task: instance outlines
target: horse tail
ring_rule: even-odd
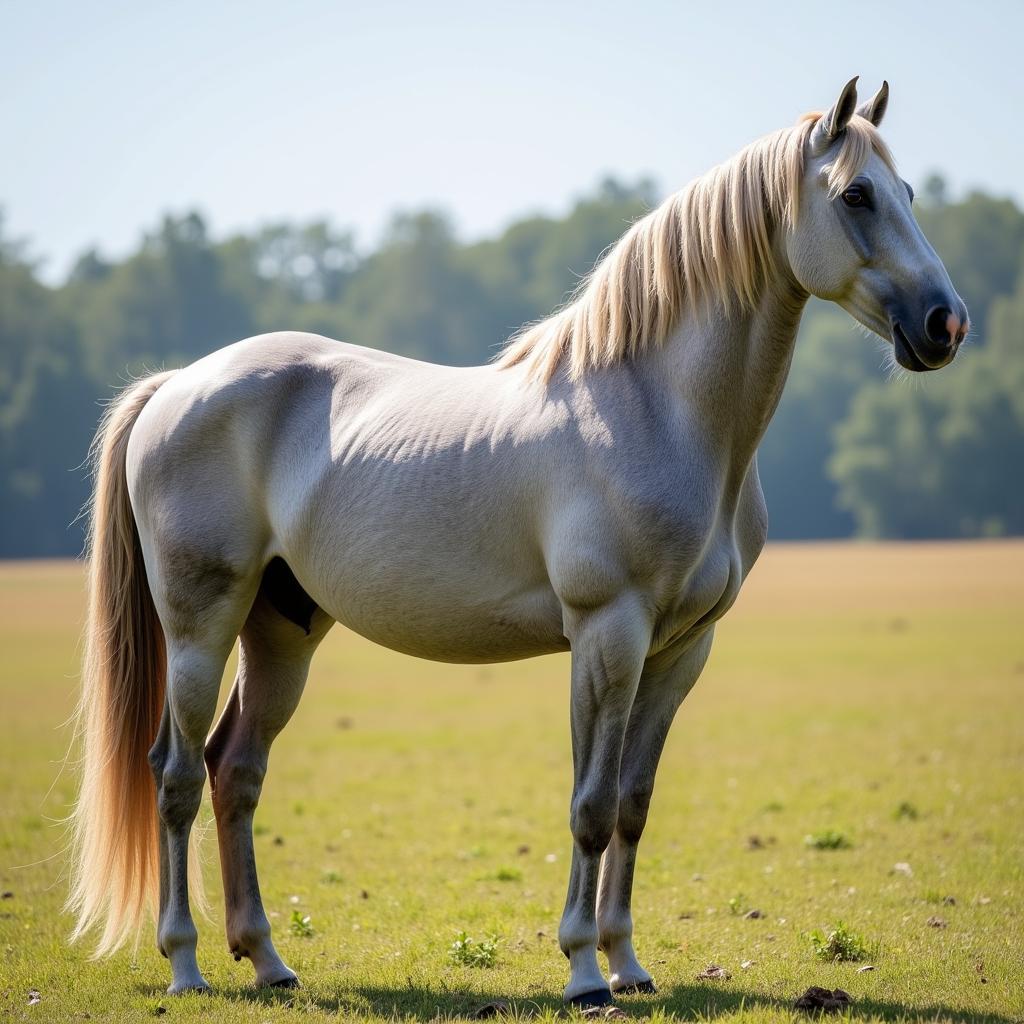
[[[127,387],[105,412],[90,451],[95,484],[89,509],[91,523],[86,552],[88,560],[88,607],[80,699],[76,715],[76,735],[83,745],[81,787],[71,819],[72,882],[66,907],[76,915],[73,942],[97,924],[103,929],[94,955],[110,954],[137,930],[147,910],[156,908],[159,880],[158,829],[155,790],[147,756],[157,733],[163,709],[166,671],[164,637],[147,580],[127,483],[126,452],[131,432],[146,403],[175,370],[146,377]]]

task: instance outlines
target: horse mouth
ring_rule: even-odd
[[[895,357],[898,363],[906,369],[917,373],[935,370],[946,364],[952,356],[952,352],[943,354],[940,361],[933,363],[925,361],[919,354],[901,327],[898,321],[892,320],[892,338]]]

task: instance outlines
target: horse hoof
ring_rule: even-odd
[[[175,996],[193,993],[198,994],[207,994],[211,992],[211,986],[203,979],[197,982],[177,983],[173,982],[167,989],[167,994]]]
[[[581,1010],[593,1009],[613,1005],[614,1001],[610,989],[605,988],[590,991],[571,997],[568,1001],[569,1005]]]
[[[300,987],[300,981],[296,975],[291,974],[279,979],[262,983],[264,987],[283,989],[296,989]]]
[[[628,984],[622,987],[614,989],[614,995],[652,995],[657,994],[657,989],[653,980],[649,979],[644,981]]]

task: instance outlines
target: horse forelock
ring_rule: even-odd
[[[720,302],[727,309],[754,305],[765,281],[777,268],[772,236],[780,223],[796,226],[808,138],[823,114],[808,113],[792,126],[761,138],[672,195],[636,223],[609,248],[562,308],[542,321],[529,325],[512,337],[496,359],[500,368],[525,364],[531,376],[549,381],[562,366],[571,379],[578,379],[586,370],[626,360],[666,340],[684,310]],[[831,197],[843,191],[875,152],[895,174],[893,156],[873,125],[859,114],[851,119],[824,168]]]

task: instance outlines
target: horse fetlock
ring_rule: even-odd
[[[652,982],[651,976],[638,962],[632,942],[633,928],[632,916],[626,907],[606,906],[598,910],[599,946],[608,958],[609,979],[613,993],[647,991]]]
[[[198,932],[193,922],[189,920],[179,922],[170,920],[160,928],[158,936],[158,948],[165,958],[172,959],[182,950],[190,950],[194,952],[198,939]]]
[[[263,921],[251,921],[238,925],[228,925],[228,943],[230,951],[237,956],[251,956],[253,950],[259,950],[266,944],[270,944],[271,928],[265,917]]]
[[[161,930],[159,940],[160,949],[171,963],[172,981],[167,991],[172,995],[192,991],[200,992],[209,990],[209,986],[199,970],[196,958],[197,931],[193,923],[189,922],[166,927]]]
[[[297,984],[298,978],[281,959],[272,942],[270,926],[265,917],[261,920],[252,920],[238,924],[229,924],[228,933],[228,948],[237,963],[244,957],[250,960],[255,970],[257,984],[261,986],[275,985],[282,986]]]
[[[560,948],[567,958],[571,960],[576,952],[591,948],[597,951],[598,933],[595,923],[584,919],[583,915],[570,911],[564,915],[559,927],[558,938]]]
[[[615,913],[602,913],[599,907],[598,918],[599,948],[608,955],[612,957],[621,947],[630,945],[633,931],[633,922],[630,914],[621,912]]]

